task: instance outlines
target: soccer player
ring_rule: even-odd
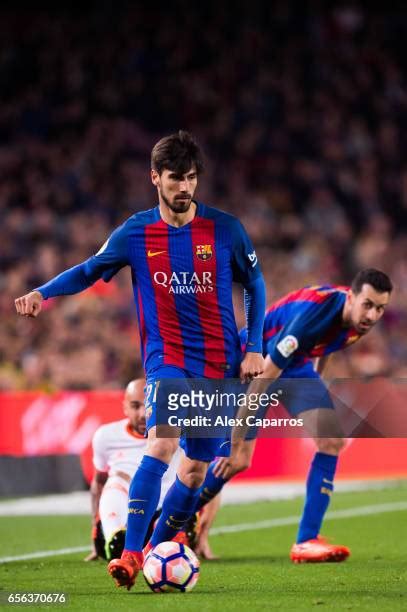
[[[92,439],[94,474],[91,485],[92,527],[93,550],[85,560],[90,561],[101,557],[109,560],[121,554],[123,550],[127,521],[128,491],[131,480],[140,464],[146,450],[147,439],[144,435],[146,426],[145,416],[144,393],[145,379],[136,379],[128,383],[123,400],[123,411],[126,418],[102,425],[97,429]],[[169,467],[163,478],[160,500],[157,508],[161,508],[163,498],[174,481],[182,452],[180,448],[174,455]],[[153,523],[160,513],[157,509],[149,526],[151,535]]]
[[[92,439],[93,457],[95,472],[91,485],[92,521],[92,532],[93,550],[84,560],[91,561],[100,558],[109,559],[122,555],[127,521],[128,491],[130,482],[146,451],[147,439],[144,435],[146,426],[145,417],[144,392],[145,379],[135,379],[128,384],[124,395],[123,412],[127,418],[100,426],[96,431]],[[194,545],[196,553],[207,559],[215,558],[210,548],[208,540],[209,530],[218,510],[218,496],[203,508],[199,518],[195,517],[198,528]],[[179,448],[174,455],[168,469],[163,478],[160,499],[157,509],[153,516],[146,538],[148,540],[153,530],[153,526],[161,511],[162,502],[169,488],[175,480],[176,470],[183,452]],[[179,540],[190,544],[187,535],[183,532],[177,532],[177,536],[182,536]]]
[[[351,287],[326,285],[322,286],[306,287],[288,294],[273,304],[266,312],[263,335],[263,352],[266,358],[266,366],[263,373],[248,389],[259,393],[266,390],[270,384],[266,379],[282,378],[290,380],[291,393],[284,397],[284,404],[290,415],[303,420],[305,428],[314,437],[317,449],[311,465],[306,484],[306,498],[296,542],[292,547],[290,557],[296,563],[309,562],[342,561],[350,555],[348,547],[331,544],[320,536],[320,529],[332,495],[334,478],[339,454],[345,444],[332,400],[320,376],[331,353],[343,349],[359,340],[374,327],[383,315],[392,291],[392,283],[387,275],[377,269],[366,269],[359,272],[353,280]],[[222,458],[210,465],[196,509],[200,509],[220,491],[226,481],[249,466],[256,441],[239,439],[238,429],[232,433],[232,451],[229,458]],[[245,415],[242,411],[238,416],[244,418],[248,413],[247,408]],[[300,382],[311,380],[310,386]],[[247,337],[243,329],[242,342]]]
[[[226,378],[240,376],[242,381],[249,381],[263,371],[262,331],[265,296],[264,282],[252,244],[240,222],[232,216],[193,200],[203,162],[201,149],[187,132],[181,131],[160,140],[153,148],[151,159],[151,180],[157,190],[159,203],[152,209],[135,214],[115,230],[96,255],[14,301],[20,315],[37,316],[41,309],[42,300],[56,295],[71,294],[84,290],[101,277],[107,282],[125,265],[131,266],[147,386],[146,403],[147,451],[130,485],[126,546],[121,558],[111,561],[108,568],[117,585],[131,588],[143,561],[143,542],[160,496],[161,480],[178,445],[177,438],[160,438],[156,436],[156,404],[157,382],[170,378]],[[209,463],[219,454],[220,441],[215,439],[186,439],[182,441],[186,456],[181,460],[175,483],[170,489],[163,503],[162,513],[151,540],[152,545],[171,539],[193,512]],[[233,310],[232,281],[240,283],[245,289],[248,337],[245,354],[242,353]]]

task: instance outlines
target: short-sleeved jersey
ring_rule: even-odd
[[[96,470],[106,472],[111,476],[118,472],[125,472],[131,479],[138,468],[147,448],[147,438],[135,432],[129,424],[128,418],[117,421],[102,425],[96,431],[92,439],[93,457],[93,463]],[[174,455],[172,460],[163,478],[160,502],[161,505],[162,500],[169,488],[175,480],[176,473],[183,451],[179,448]]]
[[[228,375],[241,356],[240,342],[234,315],[232,297],[232,280],[247,286],[261,275],[253,246],[243,227],[235,217],[198,202],[195,218],[188,224],[179,228],[169,225],[161,219],[159,207],[133,215],[123,225],[116,229],[97,254],[86,262],[86,272],[89,278],[97,275],[107,281],[123,266],[130,264],[138,318],[144,367],[147,373],[161,365],[173,365],[191,372],[195,376],[222,378]]]
[[[270,306],[266,311],[263,332],[263,356],[269,355],[274,363],[283,370],[289,367],[298,367],[313,358],[320,357],[345,348],[358,340],[360,336],[353,327],[344,328],[342,321],[342,312],[349,287],[325,285],[319,286],[305,287],[297,291],[291,292]],[[245,336],[245,330],[241,336],[244,344]]]

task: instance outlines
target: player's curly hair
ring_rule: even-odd
[[[373,287],[378,293],[392,292],[393,285],[388,275],[383,272],[373,268],[367,268],[359,271],[353,280],[351,287],[354,294],[359,294],[361,291],[364,284],[367,284]]]
[[[178,132],[165,137],[158,141],[152,149],[151,160],[151,168],[161,174],[164,169],[170,170],[178,174],[182,175],[188,172],[194,165],[198,174],[202,173],[204,167],[202,150],[192,136],[187,131],[179,130]]]

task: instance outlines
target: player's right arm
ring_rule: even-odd
[[[241,405],[237,414],[237,418],[242,420],[244,426],[236,426],[232,428],[231,437],[231,449],[229,458],[223,458],[218,461],[214,471],[215,475],[223,478],[227,480],[237,472],[241,463],[241,458],[244,458],[247,451],[246,437],[248,428],[245,424],[247,416],[251,413],[249,402],[245,405]],[[279,378],[283,368],[279,367],[271,358],[267,352],[265,359],[263,372],[256,378],[252,380],[246,392],[246,398],[253,397],[253,393],[259,395],[267,391],[270,385],[270,381]],[[240,337],[243,345],[245,344],[247,336],[247,331],[243,329],[240,333]],[[265,349],[268,350],[267,344]]]
[[[265,361],[264,371],[257,379],[253,380],[248,389],[247,395],[254,394],[260,394],[266,391],[272,381],[278,378],[281,374],[289,365],[297,351],[306,349],[314,335],[314,329],[319,321],[319,309],[312,304],[305,308],[289,321],[270,339],[265,342],[264,351],[266,356]],[[263,326],[265,334],[270,324],[267,315]],[[249,415],[249,410],[243,406],[242,414],[237,415],[241,417]]]
[[[277,333],[267,340],[263,350],[266,355],[264,371],[261,375],[252,381],[246,393],[246,397],[254,397],[266,392],[272,381],[278,378],[289,365],[298,351],[305,351],[313,345],[316,339],[317,335],[321,333],[321,320],[326,320],[328,326],[330,321],[328,314],[331,309],[330,303],[328,301],[321,305],[313,303],[301,304],[296,315],[289,319]],[[231,437],[231,453],[230,457],[233,463],[241,451],[248,429],[247,425],[242,427],[233,427]],[[237,415],[245,423],[250,411],[248,405],[242,405]],[[264,323],[264,332],[266,335],[269,325],[274,326],[267,314]]]
[[[104,538],[103,542],[99,542],[100,536],[100,528],[98,527],[99,517],[98,509],[103,488],[107,480],[108,476],[107,472],[101,472],[96,470],[90,486],[91,498],[92,526],[91,533],[92,545],[92,549],[89,555],[83,560],[88,561],[93,561],[98,559],[100,550],[104,545]]]
[[[40,292],[35,290],[27,294],[16,299],[15,301],[15,305],[17,313],[23,316],[33,317],[37,317],[40,312],[42,308],[42,302],[44,298]]]
[[[229,459],[230,473],[235,465],[239,463],[239,455],[244,449],[244,444],[248,429],[246,422],[246,418],[252,413],[253,407],[253,403],[247,402],[246,404],[242,404],[237,413],[237,419],[241,419],[244,425],[242,426],[236,426],[232,428],[231,437],[231,451]],[[255,396],[259,397],[261,394],[266,392],[270,385],[272,380],[276,379],[281,375],[282,370],[271,358],[267,353],[264,363],[265,363],[264,370],[258,377],[252,380],[246,392],[246,398],[252,398]]]
[[[304,309],[288,322],[270,339],[266,341],[263,350],[266,355],[264,370],[256,379],[252,380],[246,393],[247,398],[252,398],[266,392],[273,380],[277,379],[285,368],[289,365],[298,349],[306,348],[309,340],[310,330],[313,331],[313,322],[318,320],[317,313],[318,309],[311,305],[309,309]],[[245,405],[241,405],[236,417],[241,420],[244,426],[236,426],[232,428],[231,437],[231,450],[229,458],[223,462],[221,477],[227,478],[239,464],[240,456],[244,451],[246,437],[248,430],[246,419],[251,412],[248,401]],[[266,335],[269,322],[267,314],[264,323],[264,334]]]
[[[109,238],[101,248],[98,253],[80,264],[68,269],[41,286],[15,300],[15,306],[18,314],[36,318],[41,311],[43,300],[51,297],[74,294],[82,291],[89,287],[102,277],[106,283],[123,267],[129,263],[127,248],[127,228],[125,223],[113,232]]]

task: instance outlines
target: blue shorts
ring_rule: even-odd
[[[198,378],[197,375],[186,370],[174,366],[166,365],[156,368],[148,373],[146,379],[145,408],[146,406],[146,427],[147,431],[151,428],[157,425],[157,382],[166,379],[178,379],[176,384],[179,385],[179,393],[188,392],[189,388],[186,381],[184,390],[181,379],[185,379]],[[225,443],[227,439],[224,437],[195,438],[183,436],[181,432],[180,445],[188,458],[207,462],[211,462],[216,456],[229,456],[230,452],[230,444]]]
[[[273,385],[273,389],[277,388],[281,388],[283,392],[281,398],[282,403],[291,416],[295,417],[300,413],[304,411],[320,408],[327,409],[334,409],[334,404],[327,388],[320,376],[315,370],[311,361],[308,361],[304,363],[287,367],[282,373],[279,378]]]

